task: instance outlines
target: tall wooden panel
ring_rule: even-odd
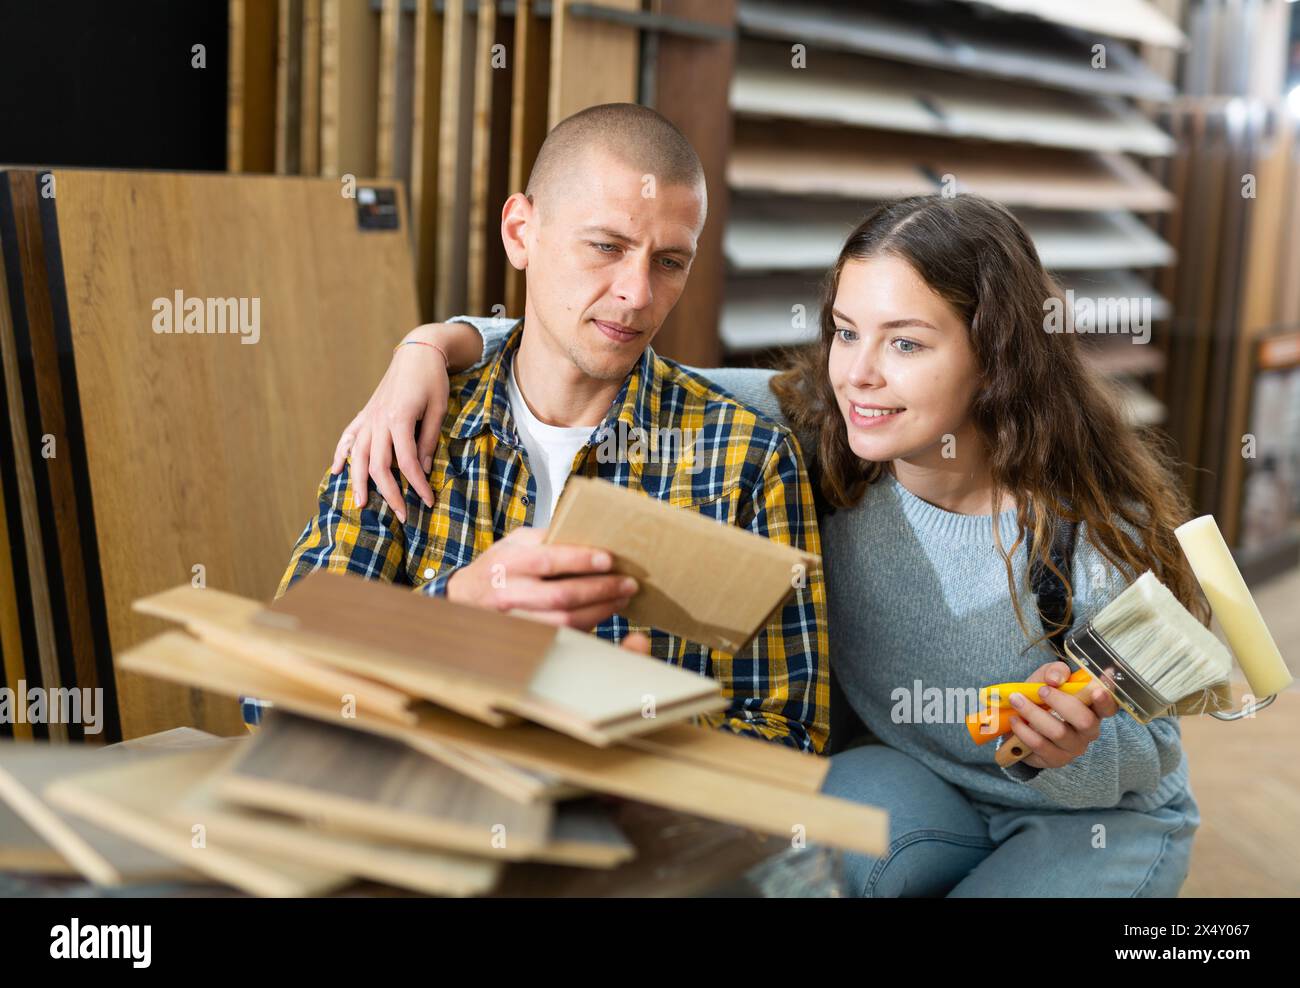
[[[321,174],[336,177],[347,174],[359,177],[373,175],[376,167],[379,15],[370,10],[367,0],[323,0],[321,38]]]
[[[300,114],[303,103],[303,65],[304,43],[303,0],[278,0],[278,36],[276,52],[276,121],[275,170],[277,174],[298,174],[301,166],[301,149],[302,131]]]
[[[58,198],[40,201],[55,330],[67,360],[65,380],[76,401],[68,406],[70,458],[93,500],[93,531],[111,648],[117,654],[160,628],[129,609],[134,598],[195,579],[253,597],[270,598],[298,534],[316,508],[314,495],[344,420],[361,403],[389,360],[387,327],[414,325],[416,307],[401,189],[382,182],[395,196],[390,228],[363,229],[366,187],[356,201],[342,197],[330,179],[112,172],[57,172]],[[184,724],[223,734],[241,731],[237,708],[228,700],[128,675],[119,679],[123,732],[130,737]],[[243,306],[243,333],[217,332],[226,299]],[[176,332],[161,332],[180,294]],[[169,236],[156,235],[164,220]]]
[[[504,303],[504,277],[506,258],[500,234],[501,207],[506,197],[510,163],[511,93],[512,64],[509,56],[513,38],[513,19],[503,15],[497,0],[481,0],[478,10],[474,119],[472,141],[472,166],[468,248],[467,303],[470,312],[487,314]]]
[[[67,381],[67,355],[60,353],[55,334],[47,277],[45,244],[38,213],[43,193],[54,194],[57,187],[30,170],[13,170],[0,175],[0,243],[6,275],[8,303],[4,342],[12,387],[7,398],[13,437],[12,469],[15,476],[23,532],[21,565],[15,572],[27,582],[19,601],[28,607],[24,619],[33,631],[24,637],[28,684],[49,687],[103,688],[106,713],[104,734],[95,740],[117,740],[116,698],[102,602],[91,590],[90,570],[98,567],[93,541],[86,538],[90,504],[84,475],[74,466],[80,438],[64,413],[66,405],[75,400]],[[76,725],[69,732],[52,725],[50,736],[80,738],[83,732]]]
[[[729,199],[726,170],[732,138],[731,115],[728,108],[728,95],[735,59],[735,39],[709,40],[668,34],[660,35],[655,94],[656,108],[681,129],[700,155],[708,191],[708,217],[697,246],[697,255],[683,295],[656,337],[654,347],[661,355],[696,366],[716,366],[723,358],[719,332],[725,281],[722,236],[727,223]],[[735,26],[736,0],[658,0],[660,13],[728,27]]]
[[[436,256],[434,291],[434,318],[442,319],[465,311],[467,299],[467,246],[469,223],[474,98],[475,18],[468,13],[466,0],[447,0],[444,19],[438,174]]]
[[[377,171],[378,176],[409,181],[411,155],[415,12],[403,10],[400,0],[384,0],[381,21]]]
[[[551,126],[578,111],[590,106],[613,102],[636,102],[638,93],[639,59],[639,37],[636,28],[604,20],[574,15],[571,9],[577,0],[554,0],[551,45],[549,116]],[[641,9],[640,0],[608,0],[602,6],[632,11]]]
[[[227,110],[227,168],[236,172],[271,172],[275,166],[276,49],[277,13],[275,0],[230,0],[229,13],[228,103]]]
[[[301,173],[307,175],[320,174],[321,78],[321,53],[322,0],[303,0],[302,21],[302,61],[301,84],[302,101],[299,109]]]
[[[519,0],[516,6],[510,137],[509,193],[524,191],[536,156],[547,134],[548,90],[551,29],[550,20],[538,17],[536,0]],[[507,263],[505,269],[505,302],[507,314],[515,318],[524,316],[525,290],[524,274]]]
[[[415,255],[417,289],[421,319],[427,321],[433,318],[436,251],[440,118],[440,88],[442,77],[443,18],[428,4],[417,4],[415,32],[410,182],[413,240]]]

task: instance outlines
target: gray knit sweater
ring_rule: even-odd
[[[1046,646],[1030,648],[1010,603],[1003,559],[994,545],[992,516],[953,514],[923,501],[886,474],[852,509],[835,511],[820,520],[828,593],[831,665],[852,707],[876,738],[918,759],[975,801],[991,805],[1048,809],[1106,807],[1152,810],[1191,791],[1176,718],[1161,718],[1143,726],[1124,711],[1103,721],[1100,735],[1079,758],[1061,768],[1037,770],[1021,764],[1005,770],[994,762],[995,744],[974,745],[963,722],[974,687],[1023,679],[1054,656]],[[1124,580],[1087,541],[1087,529],[1080,529],[1071,576],[1076,616],[1093,614],[1123,590]],[[772,372],[737,369],[696,370],[755,410],[784,423],[780,409],[768,386]],[[497,350],[514,324],[513,320],[470,320],[485,336],[485,360]],[[1038,627],[1033,593],[1021,589],[1020,608],[1037,637]],[[1014,510],[998,516],[1004,547],[1016,538]],[[1027,554],[1023,547],[1013,559],[1016,587],[1023,588]]]

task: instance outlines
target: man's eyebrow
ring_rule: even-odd
[[[594,226],[579,228],[578,233],[583,234],[599,235],[614,240],[618,240],[626,243],[630,243],[634,242],[632,238],[615,230],[609,228]]]
[[[617,241],[624,244],[634,244],[636,240],[611,228],[597,227],[581,227],[577,232],[581,235],[595,235],[610,240]],[[657,253],[666,254],[675,254],[689,259],[695,257],[695,251],[691,248],[686,246],[672,245],[660,249]]]

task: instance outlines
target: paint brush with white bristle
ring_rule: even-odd
[[[1150,570],[1142,575],[1078,630],[1070,633],[1064,641],[1065,654],[1109,692],[1120,706],[1142,724],[1166,713],[1177,702],[1227,681],[1231,672],[1234,657],[1212,632],[1193,617]],[[997,763],[1006,767],[1033,753],[1014,733],[1006,740],[996,754]],[[1090,703],[1093,690],[1085,689],[1075,694],[1083,703]]]

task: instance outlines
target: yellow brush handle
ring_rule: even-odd
[[[1016,763],[1033,754],[1033,749],[1020,739],[1013,731],[1001,745],[995,754],[995,761],[999,766],[1006,767]],[[1069,682],[1057,688],[1074,695],[1085,705],[1091,706],[1094,693],[1089,688],[1092,684],[1091,676],[1088,680]],[[1044,684],[1038,683],[1029,684],[1000,684],[1003,685],[1026,685],[1034,687],[1034,700],[1044,706],[1043,701],[1037,699],[1037,690]],[[997,690],[1001,686],[988,688]]]
[[[1009,682],[981,688],[979,692],[979,702],[981,709],[993,706],[1009,706],[1012,694],[1018,694],[1041,706],[1044,702],[1037,693],[1046,684],[1039,682]],[[1090,686],[1090,680],[1062,683],[1057,689],[1071,695],[1076,695]]]

